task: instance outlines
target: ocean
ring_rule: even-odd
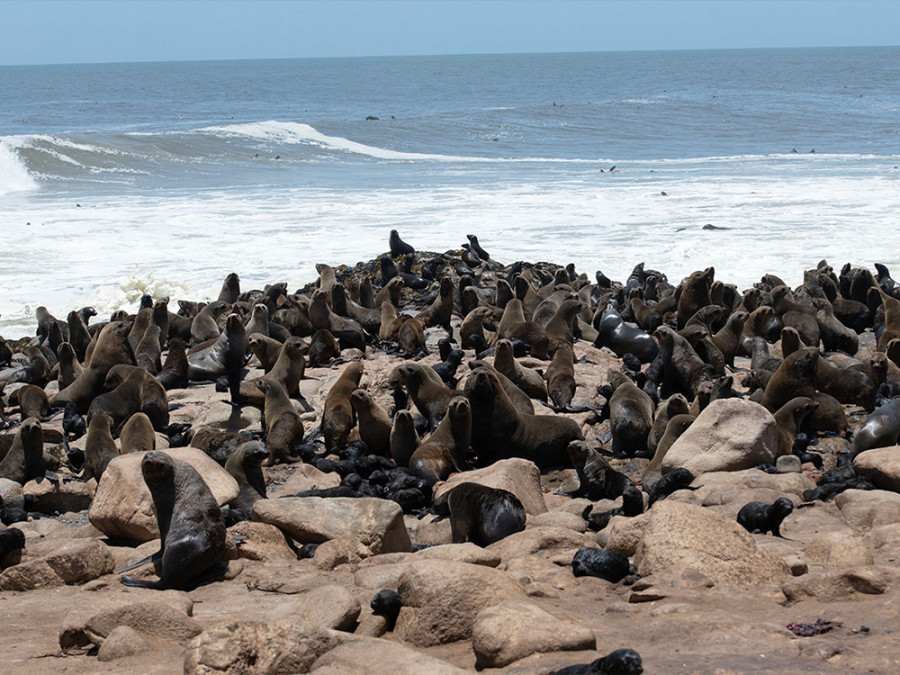
[[[246,289],[285,280],[292,290],[316,278],[315,263],[352,264],[386,251],[390,228],[421,250],[457,249],[470,233],[499,261],[549,260],[622,280],[639,261],[667,273],[671,281],[714,264],[719,279],[746,288],[770,271],[794,286],[823,257],[834,266],[884,264],[900,273],[900,48],[835,49],[701,51],[280,60],[5,67],[0,69],[0,225],[5,244],[0,264],[0,334],[8,338],[34,333],[34,308],[43,304],[58,317],[90,303],[104,316],[117,307],[135,308],[142,293],[196,299],[216,297],[223,278],[234,270]]]

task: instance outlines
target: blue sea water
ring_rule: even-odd
[[[796,284],[816,262],[900,265],[896,220],[900,199],[900,48],[861,48],[466,56],[7,67],[0,70],[0,223],[8,245],[0,271],[0,331],[8,336],[33,329],[33,307],[43,303],[58,316],[87,303],[104,311],[135,301],[141,292],[199,298],[215,295],[224,275],[236,270],[247,288],[282,280],[295,287],[315,278],[314,263],[353,263],[385,251],[388,230],[395,228],[421,250],[455,249],[470,232],[500,261],[546,259],[622,279],[641,260],[677,279],[693,270],[715,264],[718,277],[744,287],[771,271]],[[728,229],[703,230],[705,223]]]

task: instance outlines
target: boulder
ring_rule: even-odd
[[[457,473],[444,483],[438,485],[435,494],[435,500],[457,485],[464,482],[473,482],[493,488],[507,490],[519,498],[527,514],[537,515],[548,511],[541,488],[540,471],[534,463],[521,458],[512,458],[496,462],[485,468]]]
[[[497,567],[501,561],[501,557],[494,551],[485,549],[470,542],[464,543],[439,545],[423,549],[414,554],[414,560],[426,559],[433,560],[448,560],[492,567]]]
[[[399,551],[412,551],[412,545],[404,523],[402,509],[396,502],[374,498],[341,498],[295,497],[289,498],[260,500],[254,504],[252,514],[254,520],[274,525],[301,543],[321,543],[334,539],[347,538],[357,540],[368,550],[370,555]]]
[[[96,614],[86,622],[85,629],[94,644],[102,645],[105,640],[117,627],[126,626],[144,635],[165,639],[184,644],[204,630],[198,621],[168,604],[160,602],[142,602],[123,606]]]
[[[654,505],[649,513],[645,530],[636,551],[634,561],[640,576],[692,568],[718,584],[742,587],[755,587],[780,584],[791,574],[788,565],[781,559],[757,547],[752,536],[735,521],[718,515],[702,507],[665,500]]]
[[[23,488],[19,483],[5,478],[0,478],[0,498],[4,506],[20,508],[24,507],[24,497]]]
[[[25,484],[22,492],[26,495],[34,495],[37,500],[37,511],[47,514],[83,511],[90,508],[97,486],[96,481],[92,479],[86,482],[76,481],[59,482],[55,484],[45,479],[38,483],[31,481]]]
[[[300,492],[312,489],[325,489],[340,486],[341,478],[337,472],[324,473],[310,464],[296,464],[296,469],[284,483],[270,491],[268,495],[271,499],[296,495]]]
[[[586,523],[579,513],[574,513],[563,510],[557,510],[541,514],[528,518],[527,525],[535,527],[565,528],[581,533],[585,532],[586,528]]]
[[[476,668],[502,667],[532,654],[561,651],[596,650],[596,637],[591,629],[576,622],[559,618],[528,602],[522,601],[509,601],[481,610],[476,617],[472,632],[473,647],[476,657]]]
[[[143,543],[160,537],[151,495],[143,479],[141,468],[142,453],[129,453],[115,458],[109,463],[98,486],[89,514],[90,523],[109,537],[122,538]],[[239,491],[237,483],[222,467],[200,450],[188,447],[162,450],[162,451],[193,466],[208,485],[217,502],[221,506],[236,498]]]
[[[353,637],[348,634],[337,631],[308,627],[290,622],[257,622],[232,620],[209,628],[191,642],[185,655],[184,666],[184,675],[207,675],[214,673],[308,673],[317,658]]]
[[[900,446],[890,446],[892,447],[878,448],[864,451],[854,458],[854,467],[859,475],[870,478],[878,488],[895,492],[900,492]]]
[[[411,564],[401,576],[398,589],[402,604],[395,628],[397,635],[406,642],[416,647],[426,647],[471,638],[475,616],[481,609],[512,599],[524,598],[521,587],[505,573],[492,568],[453,561],[421,560]]]
[[[130,656],[140,654],[149,650],[151,646],[139,632],[127,626],[119,626],[114,629],[103,642],[97,653],[97,660],[101,662],[107,662]]]
[[[229,536],[241,538],[237,543],[237,557],[259,561],[282,560],[297,560],[297,554],[290,549],[285,540],[284,534],[275,526],[264,523],[244,521],[236,524],[228,529]]]
[[[79,539],[77,540],[52,541],[53,551],[34,559],[27,559],[22,563],[6,569],[0,574],[0,590],[24,591],[70,584],[82,583],[113,572],[115,565],[114,558],[106,545],[97,540]]]
[[[864,531],[890,524],[900,523],[900,494],[892,491],[880,490],[847,490],[835,496],[834,503],[840,509],[840,513],[844,520],[856,529]]]
[[[772,464],[775,460],[778,444],[777,427],[774,417],[762,406],[751,401],[737,398],[715,400],[704,409],[694,422],[674,443],[663,458],[661,469],[664,474],[676,468],[686,468],[696,476],[713,471],[733,471],[751,468],[759,464]]]
[[[488,546],[487,550],[498,555],[504,560],[535,555],[545,558],[553,556],[561,552],[573,551],[585,546],[596,546],[595,540],[589,535],[578,532],[571,529],[555,527],[533,527],[508,536],[503,539]]]
[[[830,602],[850,599],[857,593],[872,595],[884,594],[893,579],[886,569],[871,567],[863,567],[842,570],[828,571],[808,574],[791,579],[782,585],[782,591],[789,603],[811,598],[821,602]]]
[[[830,532],[816,537],[806,542],[803,551],[805,557],[810,564],[817,564],[839,569],[873,565],[873,556],[866,546],[860,539],[853,537],[848,537],[840,533]]]
[[[374,638],[356,638],[345,642],[324,654],[315,661],[310,672],[319,675],[395,675],[399,673],[427,673],[431,675],[462,675],[466,671],[437,658],[398,643]]]

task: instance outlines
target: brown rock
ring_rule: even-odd
[[[713,400],[689,428],[678,438],[665,455],[661,468],[664,474],[676,468],[688,468],[695,476],[712,471],[732,471],[750,468],[762,463],[774,463],[777,447],[777,426],[773,416],[759,404],[737,398]]]
[[[604,547],[630,557],[634,555],[643,536],[649,519],[649,512],[633,517],[615,516],[610,521],[609,525],[598,534],[598,540]],[[601,536],[605,534],[605,542]]]
[[[51,514],[55,512],[63,513],[72,511],[77,512],[90,508],[97,486],[96,481],[92,479],[86,482],[76,481],[62,482],[55,484],[48,480],[42,480],[40,484],[32,480],[25,484],[23,491],[25,495],[34,495],[37,500],[37,510],[43,513]]]
[[[649,513],[647,526],[635,554],[635,563],[639,574],[643,576],[687,568],[698,571],[718,584],[748,587],[781,584],[791,572],[783,560],[757,547],[751,535],[734,521],[715,514],[701,507],[667,501],[656,503]]]
[[[855,593],[870,594],[884,594],[893,579],[886,570],[874,566],[837,571],[828,571],[808,574],[791,579],[782,585],[782,590],[788,602],[795,602],[808,598],[814,598],[822,603],[850,599]]]
[[[320,489],[325,489],[338,486],[341,481],[340,475],[335,472],[324,473],[311,465],[305,464],[296,464],[296,469],[290,477],[281,485],[269,492],[269,498],[276,498],[296,495],[300,492],[315,488]]]
[[[589,535],[580,533],[570,529],[554,527],[532,527],[520,532],[516,533],[490,545],[487,550],[498,555],[504,560],[526,556],[537,555],[547,558],[561,552],[574,550],[586,546],[596,546],[595,540]]]
[[[435,500],[461,482],[474,482],[493,488],[506,490],[517,496],[528,514],[535,515],[548,512],[541,489],[540,472],[535,463],[519,458],[512,458],[496,462],[485,468],[459,473],[453,476],[446,482],[438,486],[435,492]]]
[[[497,567],[501,561],[501,557],[494,551],[485,549],[470,542],[455,544],[444,544],[423,549],[414,554],[414,560],[426,559],[431,560],[448,560],[492,567]]]
[[[264,561],[275,560],[297,560],[297,555],[288,547],[283,533],[275,526],[262,523],[244,521],[236,524],[228,529],[228,533],[233,537],[244,537],[237,544],[237,551],[238,557],[250,560]]]
[[[24,591],[69,584],[82,583],[113,572],[115,563],[113,556],[106,545],[96,540],[79,539],[53,542],[53,551],[37,559],[27,560],[0,573],[0,590],[11,590]]]
[[[881,490],[847,490],[837,495],[834,499],[834,503],[840,510],[841,516],[854,528],[865,531],[885,525],[900,523],[900,494],[891,491]]]
[[[854,458],[854,467],[859,475],[870,478],[878,488],[895,492],[900,492],[900,446],[890,446],[892,447],[878,448],[864,451]]]
[[[97,659],[101,662],[107,662],[130,656],[140,654],[149,650],[151,646],[139,632],[127,626],[119,626],[112,630],[98,650]]]
[[[373,638],[358,638],[349,640],[329,651],[315,661],[310,672],[320,675],[396,675],[400,673],[427,673],[431,675],[462,675],[465,671],[447,662],[397,643]]]
[[[196,620],[167,604],[159,602],[143,602],[124,606],[102,612],[90,618],[85,625],[86,633],[90,635],[94,644],[102,645],[105,639],[119,626],[126,626],[143,634],[185,644],[192,638],[200,634],[203,628]]]
[[[143,453],[129,453],[115,458],[108,464],[98,487],[89,512],[90,521],[99,530],[108,536],[143,542],[160,538],[150,493],[144,482],[140,467]],[[201,451],[194,447],[161,450],[173,457],[185,461],[195,468],[209,487],[220,507],[237,497],[239,491],[237,483],[223,468]]]
[[[340,498],[296,497],[292,498],[260,500],[253,505],[253,519],[276,526],[298,541],[304,543],[321,543],[332,539],[347,538],[358,541],[368,550],[370,555],[396,551],[412,551],[412,546],[404,523],[402,510],[396,502],[373,498]]]
[[[450,518],[445,518],[438,520],[427,516],[418,522],[415,531],[415,542],[420,545],[429,546],[448,544],[452,543],[452,532]]]
[[[403,604],[394,631],[405,641],[415,646],[424,647],[470,638],[477,611],[507,600],[522,598],[523,594],[520,586],[503,572],[483,566],[449,561],[423,560],[411,564],[401,577],[398,589]]]
[[[821,535],[807,542],[804,547],[804,555],[809,563],[825,565],[829,567],[838,569],[873,565],[873,558],[871,553],[863,542],[856,538],[833,532]]]
[[[301,625],[288,622],[279,623],[247,622],[233,621],[209,628],[192,641],[185,656],[184,675],[207,675],[211,673],[284,674],[309,672],[317,658],[351,638],[348,634],[336,631],[305,627]]]
[[[510,601],[479,611],[472,629],[473,649],[476,655],[476,668],[502,667],[532,654],[561,651],[588,650],[596,648],[596,639],[592,630],[578,623],[556,617],[531,603],[523,601]]]
[[[586,523],[580,514],[561,510],[557,510],[530,517],[528,518],[527,525],[531,527],[546,527],[562,529],[569,529],[581,533],[585,532],[586,528]]]

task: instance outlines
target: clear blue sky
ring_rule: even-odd
[[[517,0],[282,0],[278,1],[212,0],[0,0],[0,65],[136,61],[536,52],[891,45],[900,45],[900,2],[889,0]]]

